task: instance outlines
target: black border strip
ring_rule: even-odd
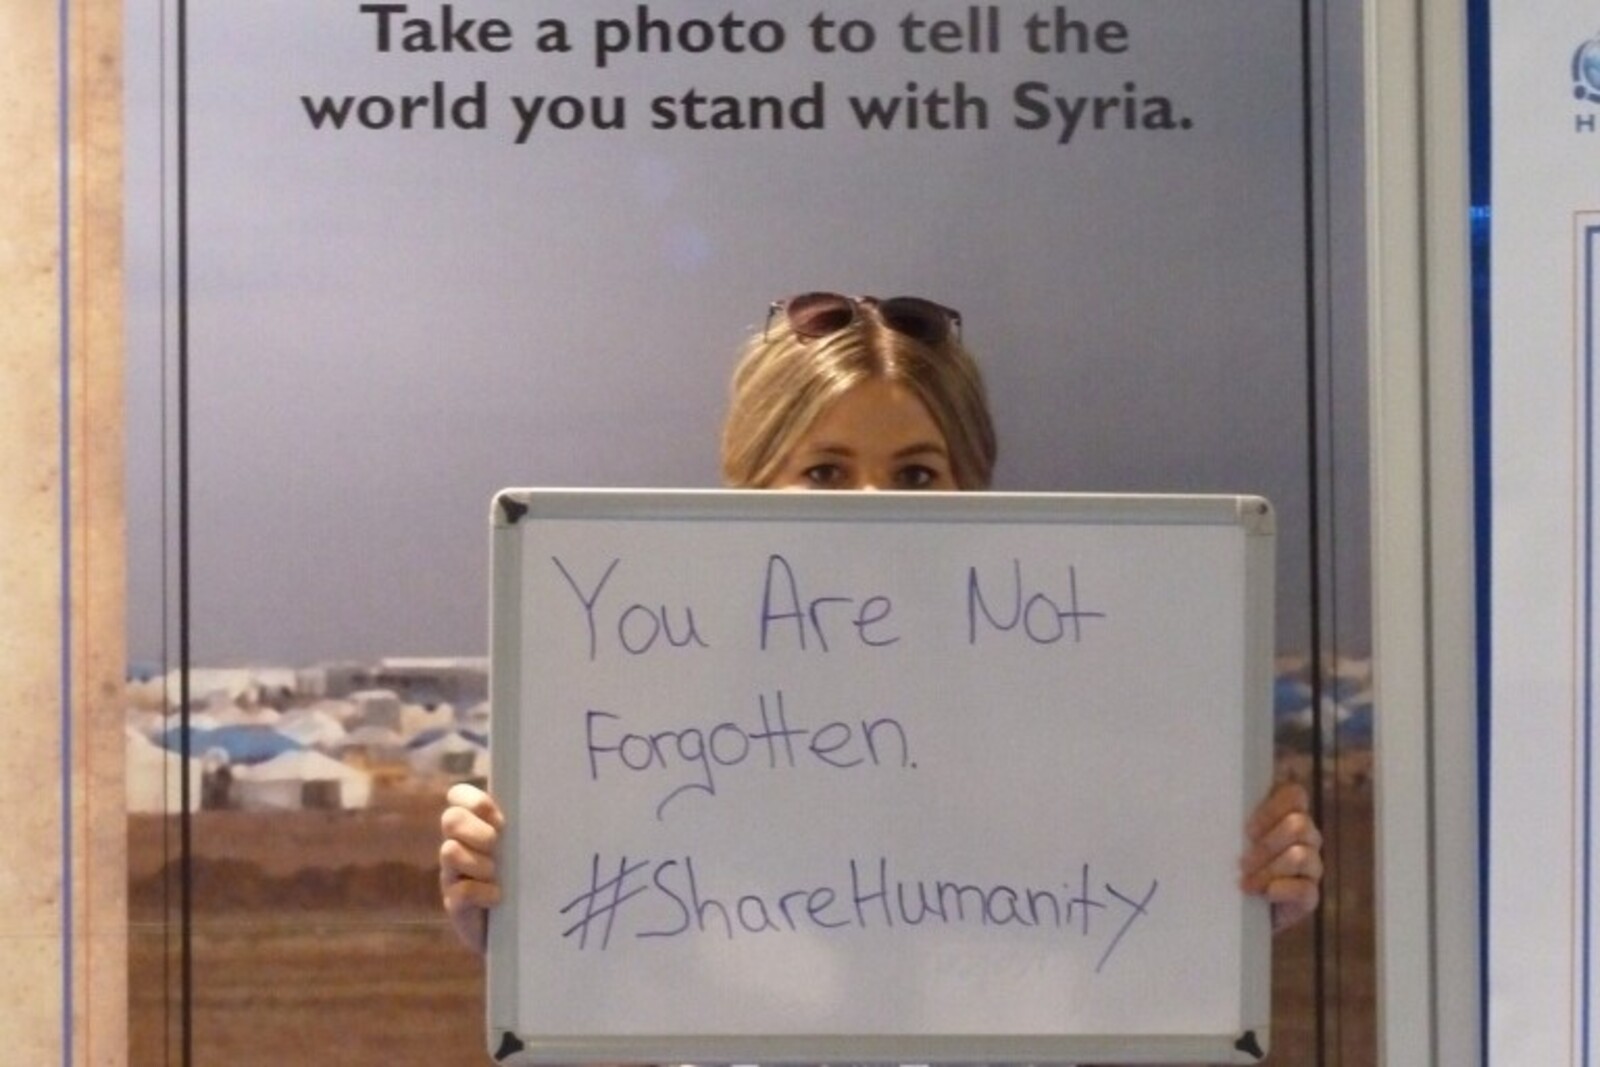
[[[177,375],[178,617],[180,726],[180,766],[187,768],[192,760],[190,675],[192,643],[190,532],[188,265],[188,10],[186,0],[176,0],[176,193]],[[185,1067],[194,1064],[193,974],[193,797],[188,773],[181,775],[180,856],[180,1062]]]
[[[1326,45],[1326,6],[1322,5],[1323,21],[1321,38],[1314,32],[1312,0],[1301,0],[1302,137],[1305,309],[1306,447],[1308,597],[1311,709],[1311,812],[1315,823],[1327,833],[1323,786],[1326,777],[1323,712],[1325,687],[1322,613],[1322,496],[1319,472],[1322,462],[1319,375],[1321,360],[1318,311],[1320,246],[1317,239],[1317,147],[1314,143],[1317,109],[1314,43],[1319,39]],[[1318,1067],[1326,1062],[1328,1033],[1325,965],[1328,957],[1328,909],[1320,907],[1312,918],[1313,1003],[1316,1061]],[[1326,62],[1321,68],[1326,79]]]

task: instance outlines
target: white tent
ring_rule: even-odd
[[[396,730],[374,726],[359,726],[350,729],[338,744],[339,751],[344,755],[355,754],[365,759],[367,763],[404,763],[406,756],[406,741]]]
[[[260,706],[240,707],[231,705],[217,707],[213,713],[217,722],[221,725],[245,725],[274,726],[279,723],[282,713],[268,706]]]
[[[202,712],[192,712],[188,717],[188,721],[191,731],[198,732],[216,729],[223,725],[214,713],[200,711]],[[179,726],[181,722],[180,716],[175,713],[167,716],[167,731]]]
[[[450,703],[446,702],[429,709],[421,705],[409,704],[403,706],[400,733],[408,740],[432,730],[452,730],[456,724],[456,710]]]
[[[136,729],[128,727],[125,731],[127,809],[129,813],[146,814],[176,814],[182,811],[182,781],[185,771],[184,762],[178,754],[162,748]],[[199,760],[190,759],[187,766],[192,807],[197,809],[200,803],[202,783],[202,770]]]
[[[256,667],[234,668],[201,668],[190,669],[188,679],[191,700],[205,700],[215,694],[225,701],[245,700],[254,704],[263,690],[293,693],[299,688],[295,671],[289,668]],[[168,703],[175,706],[179,698],[183,676],[181,670],[173,669],[157,680],[165,689]]]
[[[458,778],[486,777],[488,772],[488,749],[453,730],[426,744],[410,750],[409,759],[414,772],[424,775],[440,774]]]
[[[327,711],[316,707],[293,710],[284,714],[277,724],[277,730],[308,747],[336,748],[342,744],[347,732],[341,721]]]
[[[236,806],[248,811],[287,811],[315,808],[351,810],[368,807],[371,795],[371,775],[315,751],[296,749],[259,764],[234,768],[233,798]]]
[[[461,728],[473,731],[485,736],[489,735],[490,729],[491,716],[490,705],[486,700],[468,708],[458,711],[457,716],[458,724]]]
[[[191,702],[204,704],[227,703],[247,698],[256,690],[257,680],[253,670],[245,668],[193,668],[188,673],[189,695]],[[182,692],[183,672],[176,669],[168,671],[162,680],[169,708],[178,708]]]
[[[402,724],[402,704],[395,693],[385,689],[369,689],[351,693],[348,699],[353,709],[352,716],[347,725],[353,729],[363,727],[376,727],[399,731]]]

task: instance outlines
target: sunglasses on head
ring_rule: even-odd
[[[954,330],[958,336],[962,317],[958,311],[919,297],[899,296],[883,299],[872,297],[855,297],[829,292],[807,292],[772,302],[763,332],[765,340],[774,314],[782,312],[791,331],[802,341],[813,341],[845,329],[857,320],[860,306],[873,306],[888,329],[933,346],[944,342]]]

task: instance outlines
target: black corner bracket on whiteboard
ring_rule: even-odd
[[[494,1059],[498,1062],[503,1062],[525,1049],[525,1044],[513,1033],[508,1031],[501,1034],[501,1040],[494,1053]]]
[[[527,504],[512,493],[502,493],[496,496],[496,503],[500,510],[504,525],[514,526],[526,515],[529,509]]]

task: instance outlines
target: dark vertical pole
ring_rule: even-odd
[[[1323,795],[1325,772],[1323,697],[1325,687],[1322,606],[1322,494],[1321,490],[1322,434],[1319,381],[1321,365],[1319,280],[1322,276],[1320,258],[1317,167],[1325,162],[1326,144],[1315,144],[1319,111],[1317,70],[1326,68],[1325,57],[1317,55],[1318,46],[1325,48],[1326,27],[1319,33],[1313,22],[1315,4],[1308,0],[1301,4],[1302,62],[1303,192],[1305,244],[1306,384],[1307,453],[1308,595],[1311,701],[1311,809],[1318,826],[1326,828]],[[1327,909],[1319,909],[1313,920],[1313,986],[1317,1064],[1325,1064],[1327,1039],[1325,966],[1327,947]]]
[[[188,768],[193,757],[190,732],[191,604],[189,493],[188,297],[187,122],[187,0],[176,0],[176,173],[177,370],[178,615],[180,719],[180,763],[183,768],[180,789],[182,808],[180,819],[180,1022],[181,1064],[186,1067],[193,1065],[193,907],[192,798]]]

